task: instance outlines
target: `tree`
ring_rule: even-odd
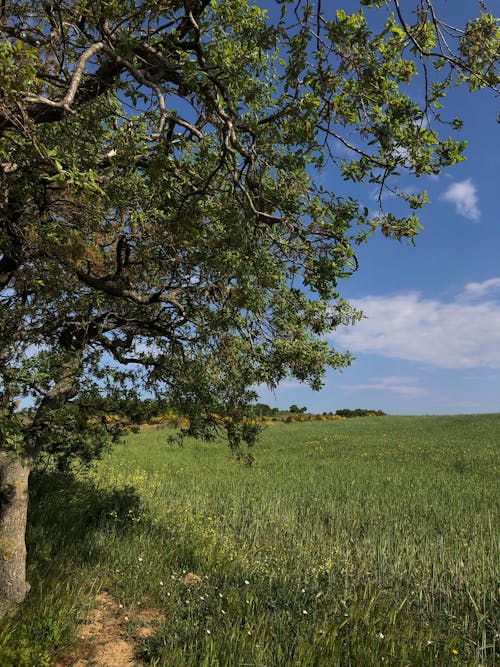
[[[261,418],[264,417],[269,417],[275,415],[279,413],[279,409],[275,408],[271,408],[268,404],[258,402],[253,405],[253,409],[254,415]]]
[[[440,103],[450,85],[463,82],[471,89],[498,86],[498,23],[486,9],[460,31],[439,20],[430,0],[414,0],[415,13],[404,13],[398,1],[362,0],[352,15],[304,0],[270,3],[278,17],[268,16],[262,2],[245,0],[47,1],[12,0],[1,4],[0,199],[0,616],[26,595],[24,536],[29,472],[39,457],[50,451],[63,464],[75,456],[92,459],[116,433],[105,416],[111,399],[121,402],[147,391],[164,397],[188,418],[192,432],[207,433],[222,423],[234,450],[255,437],[248,406],[256,383],[274,386],[289,375],[319,388],[324,367],[344,367],[351,359],[329,348],[323,334],[357,316],[339,296],[338,282],[357,269],[355,248],[378,229],[389,238],[413,240],[418,231],[417,210],[426,196],[398,192],[394,181],[400,171],[418,175],[434,173],[459,160],[465,143],[437,133]],[[384,210],[373,217],[352,198],[341,196],[341,178],[393,189],[410,207],[405,218]],[[337,169],[340,181],[325,189],[316,175],[328,165]],[[423,103],[411,98],[409,83],[421,74]]]

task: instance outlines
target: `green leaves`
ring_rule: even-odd
[[[460,39],[459,48],[461,54],[464,58],[468,69],[462,73],[463,79],[468,82],[470,90],[492,86],[497,86],[500,82],[500,20],[491,14],[485,12],[467,24],[463,35]]]
[[[454,83],[494,87],[498,81],[498,22],[486,11],[459,32],[441,21],[428,2],[414,16],[406,4],[364,0],[347,11],[329,3],[283,2],[276,22],[262,3],[233,0],[189,3],[129,2],[28,3],[20,0],[12,5],[0,47],[0,73],[4,93],[0,101],[0,142],[3,227],[0,231],[1,312],[0,391],[12,398],[29,395],[31,419],[43,424],[39,437],[47,451],[91,457],[108,437],[83,407],[82,397],[98,411],[86,392],[136,394],[145,391],[169,395],[197,433],[224,428],[235,451],[257,435],[249,426],[247,406],[260,382],[273,387],[290,375],[319,388],[325,367],[342,368],[352,360],[330,348],[324,338],[334,327],[359,317],[340,299],[342,281],[358,269],[355,248],[377,230],[389,238],[413,241],[420,228],[415,212],[427,202],[426,192],[406,192],[397,179],[434,173],[463,159],[465,141],[437,132],[443,122],[460,132],[460,118],[446,119],[446,93]],[[390,189],[404,206],[373,215],[342,193],[342,179]],[[71,353],[81,360],[66,377],[67,356]]]
[[[1,86],[4,93],[8,98],[12,98],[21,92],[28,90],[32,87],[37,85],[37,71],[38,55],[37,51],[25,43],[20,39],[16,40],[0,39],[0,76]]]
[[[18,417],[9,417],[0,414],[0,441],[2,444],[2,450],[16,457],[22,458],[25,454],[24,443],[24,436],[22,426]]]

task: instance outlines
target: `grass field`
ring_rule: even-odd
[[[499,611],[499,496],[498,491],[500,414],[496,415],[436,417],[383,417],[297,424],[280,423],[266,429],[257,448],[255,467],[247,468],[233,461],[223,443],[190,442],[182,449],[166,444],[166,431],[144,431],[129,438],[93,470],[71,481],[53,474],[39,475],[34,479],[28,538],[32,592],[17,618],[0,623],[0,667],[44,667],[67,653],[96,594],[103,590],[126,609],[158,609],[160,620],[153,635],[136,643],[137,656],[147,665],[184,666],[256,666],[485,665],[500,664]],[[200,577],[190,586],[182,582],[190,571]]]

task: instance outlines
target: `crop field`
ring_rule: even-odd
[[[278,423],[265,429],[255,451],[256,463],[250,468],[234,461],[224,443],[189,442],[182,448],[168,444],[166,430],[145,430],[129,437],[91,471],[78,473],[72,481],[49,471],[34,476],[29,533],[31,593],[17,617],[0,623],[0,667],[71,666],[86,650],[92,665],[92,648],[82,629],[102,595],[114,608],[114,626],[133,646],[135,664],[177,667],[273,666],[500,665],[499,610],[499,468],[500,414],[442,417],[371,417],[330,422]],[[146,611],[154,621],[147,632],[138,633],[138,623]]]

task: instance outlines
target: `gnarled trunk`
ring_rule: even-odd
[[[25,430],[24,450],[27,454],[25,459],[0,451],[0,617],[15,608],[16,604],[24,599],[30,588],[26,580],[26,549],[25,538],[28,503],[28,479],[32,465],[40,452],[41,446],[36,433],[44,428],[44,418],[54,410],[61,408],[75,395],[78,389],[78,377],[81,370],[83,343],[81,339],[82,346],[73,349],[67,360],[63,365],[60,377],[52,389],[46,393],[38,408],[30,427]],[[71,346],[74,336],[74,331],[70,326],[65,333]]]
[[[0,452],[0,617],[15,608],[16,604],[24,599],[30,588],[26,580],[26,552],[25,537],[28,503],[28,480],[31,466],[29,462],[24,462],[17,457],[8,455],[4,452]]]

